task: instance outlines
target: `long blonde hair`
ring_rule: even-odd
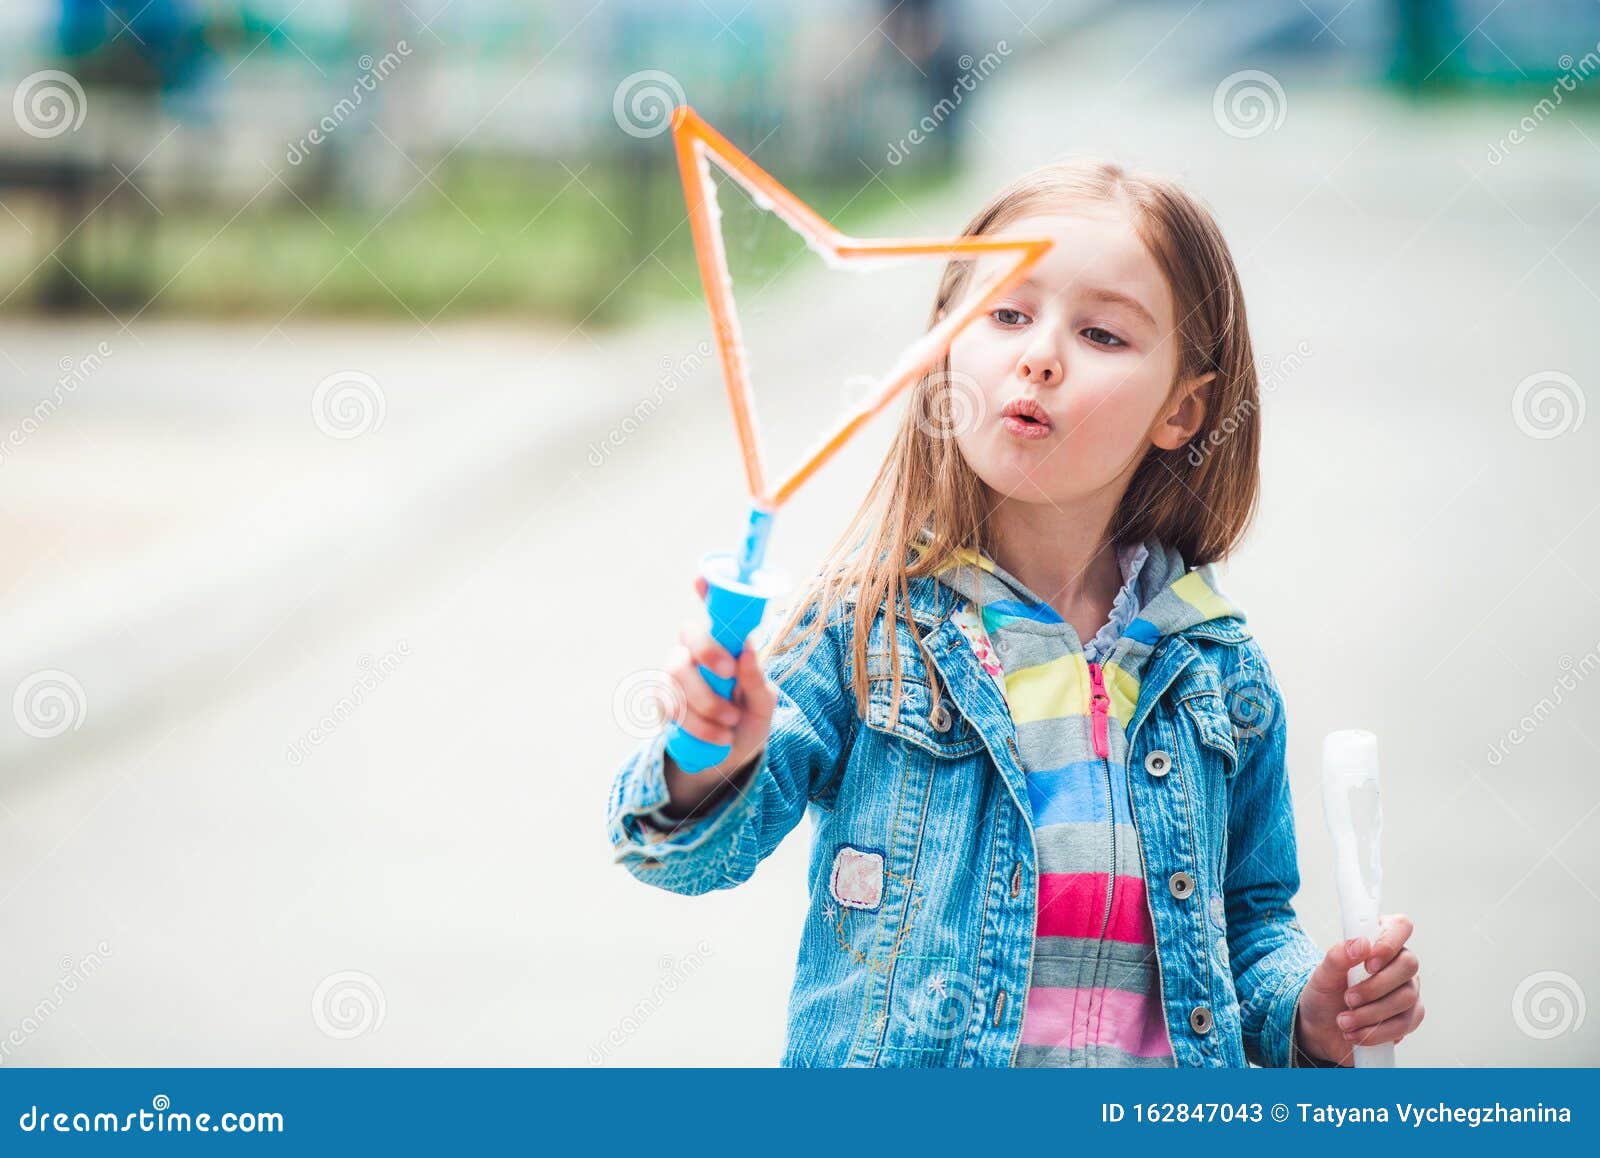
[[[1174,299],[1180,350],[1173,386],[1212,371],[1202,426],[1186,446],[1169,451],[1147,446],[1106,532],[1116,547],[1153,537],[1179,551],[1190,568],[1228,557],[1253,517],[1259,490],[1259,388],[1239,278],[1224,238],[1208,209],[1174,182],[1090,159],[1047,164],[1020,177],[995,194],[962,231],[969,236],[994,233],[1032,213],[1091,203],[1125,206],[1146,246],[1162,270]],[[986,488],[961,455],[955,439],[941,432],[941,412],[963,403],[952,392],[947,354],[915,383],[889,450],[862,504],[828,554],[817,576],[775,633],[767,655],[775,657],[819,636],[838,606],[853,592],[856,599],[852,686],[859,716],[866,715],[869,690],[867,651],[872,623],[887,604],[892,714],[897,720],[901,694],[898,623],[906,622],[926,662],[926,651],[910,616],[909,580],[938,573],[965,550],[991,550],[985,534]],[[968,289],[974,268],[970,258],[945,264],[928,324],[934,326]],[[915,548],[924,531],[932,531],[932,548]],[[816,618],[807,631],[795,631],[814,609]]]

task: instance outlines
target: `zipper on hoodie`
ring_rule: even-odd
[[[1098,986],[1100,978],[1100,963],[1109,929],[1109,922],[1113,906],[1117,864],[1117,845],[1112,772],[1109,760],[1108,719],[1109,697],[1106,693],[1101,665],[1097,662],[1088,662],[1088,668],[1091,679],[1091,726],[1094,751],[1102,760],[1107,791],[1108,825],[1110,840],[1110,861],[1101,933],[1096,946],[1095,982]]]
[[[1109,697],[1106,692],[1101,665],[1097,662],[1088,662],[1088,668],[1091,679],[1091,722],[1094,750],[1103,762],[1107,792],[1108,816],[1110,835],[1111,860],[1101,934],[1102,940],[1108,932],[1116,877],[1116,837],[1112,772],[1109,761],[1108,722]]]
[[[1157,945],[1152,945],[1152,954],[1155,958],[1157,968],[1158,998],[1161,1004],[1163,1027],[1174,1062],[1178,1065],[1176,1047],[1166,1009],[1167,987]],[[1137,813],[1130,786],[1130,814],[1134,825],[1141,864],[1141,872],[1147,863],[1143,846],[1143,838],[1138,826]],[[1144,889],[1147,911],[1151,924],[1152,932],[1155,933],[1155,912],[1147,875]],[[1139,732],[1145,721],[1142,717],[1133,731],[1126,736],[1126,751],[1132,756]]]

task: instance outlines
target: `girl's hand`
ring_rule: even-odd
[[[686,775],[667,759],[669,788],[676,806],[680,796],[702,798],[759,754],[767,741],[777,701],[777,687],[767,679],[755,648],[748,639],[737,660],[711,636],[709,622],[704,618],[685,623],[680,632],[680,645],[665,669],[675,686],[671,716],[690,734],[711,744],[730,745],[729,755],[719,764],[683,779]],[[701,674],[697,665],[703,665],[721,676],[735,676],[734,701],[722,699]],[[701,577],[695,583],[696,594],[704,601],[707,594],[707,582]]]
[[[1300,999],[1296,1028],[1303,1049],[1314,1056],[1343,1065],[1353,1065],[1353,1047],[1397,1042],[1417,1028],[1425,1015],[1420,999],[1419,960],[1405,944],[1414,930],[1410,918],[1400,913],[1380,917],[1381,934],[1369,948],[1364,937],[1334,944],[1309,979]],[[1355,986],[1348,985],[1348,969],[1363,962],[1370,975]]]

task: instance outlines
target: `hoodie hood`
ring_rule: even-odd
[[[1115,718],[1125,721],[1131,717],[1138,695],[1140,673],[1161,639],[1207,621],[1232,617],[1244,621],[1245,615],[1219,588],[1213,564],[1189,570],[1178,551],[1152,538],[1144,542],[1148,554],[1137,576],[1140,609],[1101,663]],[[1031,683],[1026,670],[1069,657],[1069,667],[1082,675],[1084,700],[1087,704],[1089,676],[1083,645],[1075,630],[1049,604],[987,555],[963,549],[957,560],[936,575],[937,582],[965,597],[979,610],[985,631],[1001,652],[1008,698]]]
[[[1162,638],[1209,620],[1232,617],[1244,620],[1244,613],[1221,591],[1212,564],[1190,571],[1178,551],[1150,538],[1144,544],[1148,554],[1137,576],[1140,612],[1129,624],[1116,650],[1124,650],[1128,641],[1151,648]],[[1043,599],[986,554],[963,549],[956,562],[937,574],[938,582],[965,597],[981,610],[984,627],[990,634],[1015,625],[1062,637],[1081,652],[1082,642],[1070,625]]]

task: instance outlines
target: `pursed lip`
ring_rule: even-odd
[[[1020,396],[1008,403],[1002,411],[1002,418],[1015,418],[1021,420],[1030,420],[1047,430],[1053,428],[1053,422],[1044,407],[1034,399]]]

